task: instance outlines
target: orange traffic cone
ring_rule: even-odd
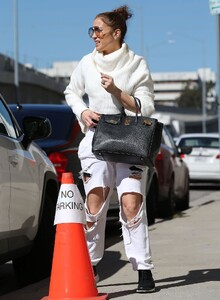
[[[85,223],[85,216],[84,203],[76,185],[74,183],[72,173],[64,173],[62,176],[61,186],[58,198],[55,219],[55,224],[57,224],[55,241],[53,259],[49,291],[49,295],[41,299],[44,300],[77,300],[81,299],[90,300],[99,299],[103,300],[108,298],[107,294],[99,295],[95,283],[94,275],[90,259],[84,231],[83,223]],[[74,217],[76,221],[74,224]]]

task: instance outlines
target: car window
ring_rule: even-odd
[[[19,137],[20,133],[20,131],[14,122],[9,113],[7,109],[2,101],[0,101],[0,134],[8,135],[9,136],[13,138],[15,138]]]
[[[184,146],[188,146],[196,148],[197,147],[217,148],[215,149],[219,148],[219,142],[218,138],[212,137],[187,137],[189,138],[185,138],[181,139],[180,144],[179,142],[180,147]]]
[[[52,131],[51,135],[46,139],[49,140],[61,140],[68,139],[70,134],[72,130],[73,122],[75,119],[75,117],[72,111],[61,110],[56,111],[52,109],[50,111],[50,109],[45,111],[38,109],[40,110],[29,109],[24,107],[24,109],[18,110],[14,110],[14,108],[13,107],[12,111],[16,119],[21,128],[23,128],[22,122],[23,118],[29,116],[29,115],[34,116],[39,116],[47,118],[50,120],[52,127]],[[40,141],[38,139],[37,143]]]
[[[163,137],[162,142],[164,142],[164,144],[165,144],[169,147],[173,149],[177,148],[176,147],[174,143],[173,139],[169,132],[166,128],[164,128],[163,133]]]

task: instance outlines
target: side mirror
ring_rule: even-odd
[[[41,117],[25,117],[23,120],[24,140],[24,146],[27,147],[31,141],[39,139],[43,139],[49,137],[52,131],[52,127],[50,122],[49,119]]]

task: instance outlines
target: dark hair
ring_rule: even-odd
[[[97,15],[95,19],[97,18],[101,18],[103,22],[114,29],[120,29],[121,31],[121,43],[122,43],[125,37],[127,30],[127,25],[126,23],[127,19],[131,18],[133,14],[130,12],[128,6],[124,5],[110,12],[104,12]]]

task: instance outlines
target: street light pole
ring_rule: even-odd
[[[133,7],[139,11],[140,13],[140,51],[142,56],[143,56],[145,55],[145,51],[144,47],[145,49],[144,43],[145,45],[144,38],[144,10],[143,6],[134,4],[132,2],[132,7]],[[129,0],[126,2],[130,2]]]
[[[18,15],[17,0],[14,0],[14,75],[15,93],[16,103],[19,104],[19,73],[18,56]]]
[[[202,73],[201,79],[202,85],[202,132],[205,133],[206,133],[206,120],[207,116],[206,111],[206,65],[205,54],[206,56],[205,49],[205,41],[192,36],[184,33],[178,32],[176,32],[177,34],[192,40],[202,45],[202,70],[203,68]]]
[[[206,133],[206,116],[207,118],[206,111],[206,72],[205,65],[206,67],[205,62],[205,47],[203,44],[203,70],[202,87],[202,132],[205,133]]]
[[[216,80],[217,86],[218,106],[218,123],[219,141],[219,150],[220,148],[220,14],[218,14],[216,15],[217,21],[217,29],[216,27],[217,34],[216,39],[217,37],[217,76]]]
[[[147,47],[146,47],[145,51],[146,53],[146,58],[148,61],[149,64],[150,62],[150,54],[149,54],[151,49],[159,47],[165,45],[167,45],[175,43],[175,40],[171,39],[166,39],[168,40],[163,40],[159,42],[154,44]]]

